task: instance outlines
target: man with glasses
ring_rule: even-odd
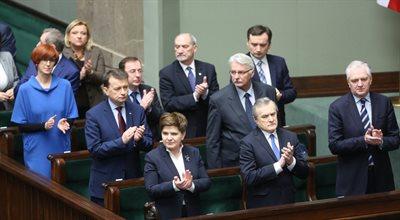
[[[207,150],[207,158],[208,168],[215,168],[239,166],[239,144],[240,140],[252,131],[256,126],[252,114],[252,106],[257,98],[268,97],[275,102],[275,89],[271,86],[258,82],[251,81],[254,73],[254,63],[250,57],[243,53],[239,53],[230,57],[229,61],[230,65],[230,74],[232,83],[228,85],[210,97],[207,125],[207,140],[206,144]]]
[[[187,118],[188,122],[186,133],[186,138],[200,137],[206,134],[208,104],[210,96],[219,89],[214,65],[194,59],[197,48],[197,40],[191,33],[183,33],[176,36],[174,46],[176,59],[174,62],[160,70],[159,77],[160,97],[165,111],[170,112],[180,112]]]
[[[268,27],[260,25],[256,25],[249,28],[247,32],[247,45],[249,52],[248,54],[252,59],[256,67],[254,73],[253,80],[261,82],[275,87],[277,104],[279,109],[278,117],[280,126],[284,126],[286,124],[285,117],[284,104],[293,102],[297,96],[297,93],[291,81],[285,59],[279,56],[267,54],[271,46],[272,32]]]

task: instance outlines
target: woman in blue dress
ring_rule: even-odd
[[[33,50],[31,57],[37,68],[37,75],[32,77],[25,83],[21,85],[15,103],[11,121],[19,126],[20,130],[23,134],[24,156],[24,161],[27,168],[50,179],[50,162],[47,158],[48,154],[61,153],[65,151],[70,151],[70,128],[71,120],[78,117],[77,109],[72,89],[68,81],[52,75],[52,71],[59,58],[57,51],[51,46],[46,44],[41,44]]]

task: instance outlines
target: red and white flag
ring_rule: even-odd
[[[377,0],[377,3],[382,6],[388,8],[397,12],[400,12],[400,0]]]

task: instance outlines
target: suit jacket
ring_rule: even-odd
[[[277,103],[279,111],[278,116],[278,121],[280,126],[286,125],[285,117],[284,104],[290,103],[294,101],[297,97],[297,93],[292,83],[290,78],[288,69],[284,58],[283,57],[267,54],[268,65],[270,70],[271,79],[272,85],[276,88],[282,93],[282,97]],[[253,80],[260,81],[259,75],[256,67],[254,72]],[[250,56],[250,53],[246,54]]]
[[[383,130],[383,144],[381,147],[377,146],[367,146],[364,140],[365,133],[357,107],[351,92],[337,99],[330,105],[329,112],[328,132],[329,134],[329,147],[332,154],[338,155],[338,160],[336,186],[336,194],[339,196],[356,195],[365,194],[367,188],[368,174],[368,158],[371,153],[374,163],[377,190],[381,192],[394,190],[394,182],[390,160],[387,152],[399,148],[400,143],[399,130],[393,107],[389,99],[382,95],[370,92],[372,115],[372,124],[374,128]]]
[[[239,147],[240,140],[251,132],[252,128],[250,122],[242,105],[235,86],[234,84],[229,84],[218,92],[211,96],[210,100],[207,124],[207,138],[206,142],[207,152],[207,157],[208,169],[235,166],[239,165]],[[267,97],[274,101],[275,101],[275,89],[268,85],[258,82],[252,82],[253,88],[255,95],[255,99]]]
[[[193,181],[195,188],[193,193],[187,190],[176,192],[173,187],[173,182],[174,176],[179,176],[178,172],[164,145],[162,143],[161,145],[147,154],[145,160],[144,176],[146,189],[150,197],[155,200],[156,207],[160,215],[161,219],[169,219],[181,217],[182,205],[184,200],[187,208],[188,216],[200,215],[199,193],[208,190],[211,184],[211,180],[208,176],[198,149],[190,146],[184,146],[182,149],[182,153],[186,170],[190,170],[193,177]]]
[[[7,76],[8,81],[6,87],[1,91],[0,92],[5,92],[10,89],[14,88],[17,84],[19,80],[18,73],[12,56],[10,52],[6,51],[2,52],[0,52],[0,63],[2,66]],[[12,110],[12,102],[6,101],[2,102],[0,102],[0,110]]]
[[[136,143],[133,139],[126,144],[123,144],[120,132],[110,106],[107,99],[89,110],[86,114],[85,134],[87,146],[93,161],[91,168],[89,187],[90,195],[97,198],[104,198],[104,189],[102,184],[120,179],[126,179],[139,177],[143,174],[140,169],[139,150],[149,151],[152,146],[152,139],[150,130],[146,128],[143,138]],[[126,110],[126,127],[145,125],[146,117],[143,108],[126,100],[125,104]]]
[[[240,166],[241,172],[244,177],[247,187],[247,208],[253,208],[271,205],[277,205],[290,203],[294,203],[295,193],[295,188],[292,177],[294,175],[300,178],[306,178],[308,174],[308,166],[306,160],[306,154],[304,150],[305,149],[299,142],[296,134],[287,130],[280,128],[277,129],[277,134],[281,150],[289,141],[294,147],[294,153],[293,155],[296,159],[296,163],[291,171],[285,167],[282,172],[277,175],[275,170],[273,164],[278,161],[265,136],[261,130],[258,128],[242,139],[240,146]]]
[[[0,21],[0,34],[1,38],[0,47],[0,51],[9,51],[14,58],[16,54],[16,47],[15,45],[16,41],[12,31],[8,24],[5,23]]]
[[[215,69],[214,65],[200,61],[195,60],[196,78],[196,84],[201,84],[205,75],[207,78],[209,89],[208,95],[206,99],[199,98],[198,102],[194,101],[193,92],[184,71],[180,65],[179,61],[175,60],[173,63],[160,70],[159,75],[159,83],[161,100],[165,111],[170,112],[176,111],[182,113],[187,118],[188,122],[186,133],[186,138],[205,136],[207,123],[207,114],[209,98],[212,94],[219,90],[219,86],[217,81]]]
[[[54,69],[52,74],[57,77],[65,79],[69,81],[73,90],[75,96],[79,86],[80,82],[79,81],[79,71],[75,64],[70,60],[64,56],[62,56],[60,60]],[[34,61],[30,60],[27,68],[24,75],[23,76],[14,90],[14,93],[17,94],[19,89],[20,85],[28,81],[31,77],[32,76],[36,76],[37,74],[37,70],[36,65],[32,62]]]
[[[105,75],[105,63],[103,54],[101,50],[97,47],[93,46],[91,50],[85,50],[85,60],[91,60],[92,64],[93,73],[85,76],[81,81],[81,85],[84,84],[85,91],[87,95],[90,107],[92,107],[103,100],[104,96],[100,86],[102,85],[103,76]],[[73,60],[73,52],[71,48],[65,47],[63,51],[63,55],[72,60]],[[80,97],[77,97],[77,102],[81,103]],[[79,71],[80,73],[80,68]]]
[[[148,109],[145,111],[146,113],[147,122],[151,130],[153,136],[153,140],[157,141],[161,140],[161,137],[159,125],[159,120],[164,111],[161,106],[157,93],[156,91],[155,94],[153,101]],[[140,96],[143,97],[143,90],[149,91],[152,87],[148,85],[144,84],[140,84],[139,86]]]

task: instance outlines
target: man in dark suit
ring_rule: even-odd
[[[145,127],[146,118],[144,110],[138,105],[127,100],[128,86],[128,77],[126,73],[120,70],[110,70],[106,75],[103,82],[103,91],[108,98],[90,109],[86,114],[85,134],[88,149],[93,160],[91,168],[89,186],[90,195],[92,201],[100,205],[104,205],[104,190],[102,183],[131,178],[142,177],[142,172],[140,169],[139,150],[150,151],[152,146],[152,138],[150,130]]]
[[[164,112],[159,101],[155,88],[150,86],[143,83],[143,69],[142,63],[140,59],[136,57],[127,57],[120,61],[119,65],[119,69],[124,71],[128,74],[129,92],[128,90],[129,100],[138,104],[143,107],[146,113],[147,122],[152,132],[153,140],[158,141],[162,138],[161,137],[159,127],[159,120],[163,112]]]
[[[279,122],[279,126],[282,126],[286,125],[284,106],[284,104],[293,102],[297,96],[297,93],[291,81],[286,63],[283,57],[267,54],[269,49],[270,49],[272,37],[272,31],[268,27],[260,25],[256,25],[249,28],[247,32],[247,44],[249,52],[248,54],[252,59],[256,67],[254,77],[253,75],[253,80],[262,82],[276,88],[276,98],[279,110],[278,116]]]
[[[370,92],[370,86],[372,82],[372,78],[371,71],[367,63],[360,61],[352,61],[346,69],[346,76],[350,92],[334,101],[330,106],[329,111],[328,134],[329,132],[329,147],[332,154],[338,155],[338,160],[336,184],[336,192],[337,196],[359,195],[373,193],[389,191],[395,189],[393,175],[388,151],[398,149],[400,143],[399,130],[393,107],[390,101],[387,97],[376,93]]]
[[[79,87],[80,83],[79,74],[79,70],[75,64],[69,59],[65,57],[62,53],[64,46],[64,36],[58,29],[52,28],[45,28],[43,32],[37,45],[44,44],[48,44],[52,45],[56,49],[59,54],[59,59],[56,65],[53,70],[52,74],[58,77],[65,79],[69,81],[75,95]],[[18,90],[20,85],[21,85],[29,80],[31,76],[37,76],[37,70],[35,64],[30,60],[27,68],[24,75],[20,80],[14,90],[14,94],[17,95]]]
[[[175,52],[176,60],[171,64],[163,68],[159,73],[159,83],[161,100],[165,111],[172,112],[176,111],[181,113],[188,119],[188,125],[186,133],[186,138],[205,136],[206,132],[209,97],[219,89],[214,65],[193,59],[197,49],[197,42],[195,37],[187,32],[179,35],[175,38]]]
[[[307,154],[304,150],[305,148],[299,141],[296,134],[290,131],[278,127],[278,107],[274,102],[267,98],[259,98],[253,106],[253,115],[258,128],[242,139],[240,147],[240,168],[245,180],[247,187],[247,208],[255,208],[265,206],[286,204],[294,202],[295,194],[295,188],[292,177],[294,175],[300,178],[306,178],[308,174],[308,167],[306,159]]]
[[[239,143],[241,139],[252,131],[255,127],[254,120],[251,111],[252,106],[256,99],[263,97],[268,97],[272,100],[275,100],[275,89],[268,85],[259,82],[251,81],[253,75],[254,65],[250,57],[244,54],[240,53],[234,55],[229,59],[230,67],[231,83],[213,95],[210,99],[209,110],[207,124],[207,140],[206,140],[208,168],[215,168],[239,166]]]
[[[7,51],[11,53],[15,60],[16,50],[16,41],[12,31],[8,24],[5,23],[0,21],[0,40],[1,38],[0,47],[0,51]]]

